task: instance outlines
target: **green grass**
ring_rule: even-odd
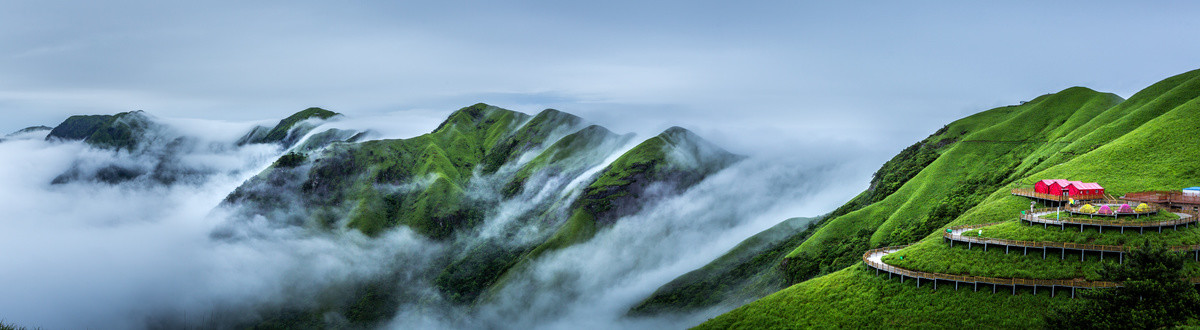
[[[1161,211],[1157,213],[1148,215],[1137,215],[1101,216],[1091,216],[1080,214],[1073,214],[1069,212],[1063,211],[1061,212],[1054,212],[1039,216],[1042,218],[1055,220],[1059,219],[1064,220],[1068,220],[1068,218],[1073,218],[1081,220],[1098,221],[1126,221],[1141,222],[1168,221],[1181,219],[1179,215],[1171,212]]]
[[[936,291],[927,282],[918,288],[912,279],[901,284],[898,278],[888,279],[887,275],[875,275],[873,270],[861,264],[798,284],[717,317],[699,325],[696,329],[782,329],[838,327],[844,328],[1031,328],[1040,326],[1044,315],[1055,305],[1069,300],[1069,294],[1051,298],[1048,290],[1041,290],[1034,296],[1029,289],[1020,289],[1017,295],[1012,295],[1009,288],[1001,288],[998,293],[993,294],[990,287],[980,287],[978,293],[969,286],[962,286],[956,292],[951,284],[942,283]]]
[[[583,127],[581,118],[550,109],[533,116],[478,103],[454,112],[432,132],[408,139],[373,140],[359,143],[335,142],[306,154],[289,154],[255,178],[231,194],[227,202],[259,202],[257,209],[277,209],[283,202],[269,193],[288,185],[284,180],[271,180],[273,172],[294,173],[300,164],[312,164],[299,188],[315,218],[306,222],[328,228],[340,223],[372,237],[397,226],[405,226],[429,238],[447,240],[478,225],[499,200],[488,194],[467,193],[466,187],[476,187],[475,179],[521,186],[528,177],[555,175],[573,177],[601,164],[630,140],[632,135],[618,135],[598,126]],[[666,183],[683,190],[738,158],[678,127],[643,142],[640,147],[619,156],[619,160],[599,172],[596,186],[609,190],[575,200],[563,197],[534,207],[520,221],[538,221],[544,228],[532,242],[503,245],[503,250],[485,244],[475,247],[479,253],[452,256],[433,282],[445,296],[457,303],[467,304],[480,300],[507,283],[506,279],[546,253],[586,241],[613,220],[579,204],[598,202],[628,211],[642,206],[641,190],[653,183]],[[529,152],[537,152],[520,170],[499,172],[495,170]],[[306,111],[280,123],[280,127],[294,125],[307,116],[318,116],[324,112]],[[673,155],[701,160],[701,166],[687,167],[670,160]],[[716,159],[706,159],[703,155],[717,155]]]
[[[968,251],[966,243],[955,243],[953,248],[941,241],[927,240],[883,257],[885,263],[895,266],[919,271],[962,275],[1009,278],[1054,279],[1072,279],[1081,278],[1091,280],[1100,280],[1093,273],[1099,269],[1099,255],[1094,253],[1085,256],[1084,261],[1080,263],[1080,253],[1068,251],[1064,257],[1060,250],[1052,249],[1047,251],[1046,259],[1042,259],[1042,249],[1029,249],[1028,255],[1023,255],[1024,249],[1012,248],[1007,255],[1003,246],[989,246],[988,251],[983,251],[983,246],[976,244]],[[1105,255],[1105,261],[1117,262],[1118,254]]]
[[[788,257],[799,261],[801,256],[817,256],[834,249],[859,258],[864,248],[920,241],[901,252],[907,256],[902,262],[889,255],[887,262],[920,270],[959,274],[1037,278],[1087,278],[1098,262],[1096,253],[1079,263],[1079,254],[1068,254],[1066,260],[1033,258],[1003,253],[1003,248],[982,251],[948,246],[940,240],[941,230],[949,226],[1014,220],[1021,210],[1028,209],[1029,199],[1009,195],[1009,190],[1044,179],[1067,179],[1102,183],[1111,195],[1147,190],[1172,190],[1196,185],[1200,170],[1200,122],[1200,74],[1200,69],[1166,79],[1124,101],[1114,96],[1077,87],[1037,98],[1023,105],[994,109],[956,121],[924,141],[928,144],[944,144],[937,158],[887,198],[830,220]],[[886,306],[874,309],[881,301],[858,291],[875,292],[887,288],[864,279],[859,282],[827,279],[830,275],[794,286],[720,317],[711,323],[717,327],[734,325],[761,326],[782,325],[795,326],[833,324],[846,327],[866,326],[865,320],[902,322],[903,326],[953,326],[957,320],[932,321],[945,314],[936,309],[970,306],[977,312],[964,318],[973,319],[1022,317],[1017,311],[1040,311],[1050,306],[1029,300],[1018,305],[983,298],[959,300],[945,296],[910,297],[919,307],[924,300],[936,310],[912,309],[902,317]],[[1005,238],[1103,242],[1134,241],[1140,239],[1165,239],[1179,243],[1194,242],[1195,228],[1139,237],[1106,229],[1103,235],[1092,229],[1083,233],[1010,224],[984,229],[985,236],[1013,235]],[[973,177],[1008,172],[999,186],[968,193],[980,199],[973,206],[947,223],[931,222],[933,208]],[[870,245],[845,250],[837,241],[860,236],[863,231],[871,232]],[[896,240],[909,228],[923,228],[932,224],[937,228],[914,240]],[[1010,327],[1036,326],[1040,321],[1028,321]],[[1189,273],[1197,273],[1195,263],[1189,263]],[[831,293],[842,292],[849,297],[831,297]],[[815,286],[829,286],[828,291],[815,290]],[[828,256],[824,260],[834,260],[843,256]]]
[[[552,109],[547,109],[537,114],[531,119],[523,114],[509,118],[510,125],[521,124],[513,133],[506,135],[501,134],[501,129],[491,129],[484,144],[492,149],[484,159],[483,169],[484,173],[493,173],[503,165],[510,162],[524,152],[543,146],[557,131],[577,131],[584,120],[576,116]],[[505,127],[499,125],[495,128]]]
[[[906,166],[901,168],[919,168],[919,172],[888,196],[870,205],[827,221],[813,236],[790,253],[789,258],[800,260],[802,254],[810,256],[820,255],[835,238],[853,236],[864,229],[872,232],[869,247],[909,243],[950,222],[964,206],[969,209],[989,192],[979,189],[955,191],[970,182],[977,182],[979,186],[990,187],[998,178],[1000,182],[1011,182],[1011,177],[1000,177],[1019,169],[1027,155],[1039,148],[1062,127],[1054,118],[1070,116],[1078,112],[1090,112],[1092,108],[1115,104],[1113,96],[1081,88],[1071,88],[1058,93],[1037,98],[1023,105],[997,108],[967,117],[951,123],[922,142],[926,149],[918,154],[936,153],[936,159],[924,166]],[[933,211],[943,204],[951,206],[950,217],[933,217]],[[848,255],[860,254],[867,246],[854,251],[848,251]],[[888,175],[877,173],[876,178]]]
[[[784,221],[745,240],[718,258],[702,267],[677,278],[659,288],[649,297],[629,310],[631,315],[649,315],[657,313],[687,311],[711,306],[721,303],[736,303],[757,299],[786,287],[783,274],[776,266],[791,247],[798,243],[804,237],[796,235],[803,231],[813,219],[807,218],[793,218]]]
[[[256,143],[263,143],[278,142],[284,140],[287,136],[290,130],[299,122],[314,118],[327,119],[340,114],[335,112],[319,108],[313,107],[301,111],[283,119],[269,131],[265,135],[260,141],[256,141]]]
[[[598,178],[587,187],[577,203],[584,210],[595,215],[598,221],[607,222],[621,216],[633,213],[640,209],[641,203],[640,196],[651,182],[659,182],[670,179],[675,189],[684,189],[698,182],[705,177],[720,170],[742,158],[715,146],[683,128],[673,127],[658,135],[642,142],[616,159],[601,172]],[[676,153],[697,157],[701,154],[712,154],[711,158],[698,159],[699,166],[694,169],[670,160],[671,155]]]
[[[51,131],[47,137],[48,140],[54,138],[69,140],[83,140],[95,133],[99,129],[111,121],[113,116],[109,115],[77,115],[69,117]]]
[[[567,173],[573,176],[584,170],[600,164],[607,156],[626,143],[633,135],[627,135],[619,136],[604,128],[596,125],[592,125],[564,137],[557,141],[536,157],[521,167],[510,182],[503,189],[506,196],[511,197],[522,191],[525,183],[534,173],[545,171],[552,173]]]
[[[1079,226],[1066,225],[1065,229],[1059,226],[1053,225],[1046,227],[1040,224],[1031,225],[1018,223],[1013,221],[965,232],[962,236],[979,237],[979,230],[983,231],[983,237],[990,238],[1030,241],[1059,242],[1070,243],[1112,245],[1135,245],[1143,241],[1150,240],[1171,246],[1200,244],[1200,227],[1192,226],[1186,228],[1181,225],[1177,231],[1170,227],[1164,228],[1160,234],[1157,229],[1145,229],[1144,234],[1139,234],[1138,229],[1127,228],[1123,233],[1118,228],[1105,228],[1102,234],[1096,227],[1084,226],[1083,232],[1079,231]]]
[[[102,148],[132,150],[139,144],[138,140],[147,129],[155,124],[141,111],[119,113],[114,115],[71,116],[49,133],[46,139],[82,140],[90,145]]]

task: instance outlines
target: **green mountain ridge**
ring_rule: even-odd
[[[13,139],[24,139],[33,138],[26,135],[36,135],[37,132],[46,132],[47,134],[54,128],[46,126],[42,126],[32,126],[24,128],[6,135],[2,138],[0,138],[0,142],[2,142]],[[44,139],[45,136],[38,137]]]
[[[140,136],[148,129],[155,125],[143,111],[121,112],[115,115],[85,115],[71,116],[52,130],[46,138],[48,140],[81,140],[95,147],[130,151],[138,146]]]
[[[54,129],[52,127],[44,126],[38,125],[40,126],[30,126],[6,135],[11,137],[16,135],[29,133],[41,131],[50,131]]]
[[[319,151],[290,155],[237,188],[222,204],[248,218],[259,216],[278,221],[278,226],[299,226],[321,231],[354,230],[373,237],[396,227],[405,227],[421,235],[450,246],[434,273],[426,274],[449,304],[471,305],[490,298],[544,254],[589,240],[599,231],[659,198],[681,193],[712,174],[742,159],[677,126],[629,148],[633,134],[620,135],[561,111],[548,109],[533,116],[480,103],[454,111],[432,132],[412,138],[333,143]],[[499,216],[496,209],[501,204],[521,205],[519,214],[511,214],[499,229],[483,233],[479,227],[486,218]],[[249,235],[233,223],[212,233],[215,239],[233,239]],[[391,293],[377,293],[376,305],[389,301]],[[323,307],[322,311],[345,311],[339,304]]]
[[[180,160],[183,155],[214,147],[200,143],[197,137],[183,135],[168,125],[161,123],[153,116],[139,110],[111,115],[78,115],[69,117],[48,132],[44,139],[48,141],[81,141],[90,147],[110,151],[134,161],[108,161],[97,166],[83,166],[76,164],[52,180],[51,184],[62,184],[75,181],[87,181],[115,184],[138,180],[168,185],[183,182],[200,182],[202,177],[213,174],[212,170],[203,166],[193,167]],[[318,108],[309,108],[284,119],[268,134],[259,134],[263,129],[259,126],[245,136],[264,135],[255,143],[275,143],[285,148],[301,142],[294,150],[298,152],[313,152],[334,142],[362,140],[370,132],[330,129],[300,141],[308,132],[316,129],[318,125],[305,122],[312,119],[328,119],[338,114]],[[14,134],[35,132],[45,128],[31,127]],[[239,142],[229,145],[234,147],[243,145],[247,138],[243,137]]]
[[[742,305],[787,287],[782,270],[777,266],[787,252],[805,236],[800,234],[817,218],[790,218],[743,241],[720,257],[700,268],[685,274],[664,285],[629,311],[630,316],[641,316],[667,312],[691,311],[720,304]]]
[[[315,128],[315,125],[306,125],[304,121],[313,120],[328,120],[342,114],[320,108],[312,107],[301,111],[283,119],[275,126],[270,128],[262,126],[257,126],[237,141],[238,146],[249,144],[278,143],[282,144],[286,147],[293,145],[303,136]]]
[[[1050,276],[1085,277],[1100,262],[1090,256],[1083,262],[1066,263],[997,253],[950,248],[941,243],[941,229],[951,226],[1008,221],[1029,205],[1029,199],[1010,195],[1009,190],[1043,179],[1064,178],[1102,183],[1111,195],[1147,190],[1174,190],[1194,185],[1200,178],[1200,165],[1195,162],[1200,135],[1200,69],[1165,79],[1125,99],[1079,87],[1039,97],[1022,105],[992,109],[955,121],[885,164],[875,177],[912,177],[906,180],[893,180],[891,184],[876,184],[817,225],[818,229],[794,249],[781,264],[797,284],[710,320],[699,328],[787,328],[837,325],[847,327],[900,327],[989,325],[999,327],[1033,327],[1042,325],[1042,315],[1068,300],[1027,292],[1016,295],[918,288],[879,276],[861,263],[861,254],[869,248],[918,243],[885,258],[883,262],[920,271],[1004,277],[1043,278]],[[1177,234],[1200,239],[1200,232],[1183,231]],[[876,197],[896,184],[900,186],[884,198]],[[1096,237],[1097,233],[1085,233],[1077,237]]]

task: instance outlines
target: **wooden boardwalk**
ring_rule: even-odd
[[[1033,190],[1035,189],[1018,188],[1016,189],[1012,189],[1011,194],[1045,201],[1058,202],[1066,202],[1070,199],[1085,201],[1088,200],[1102,200],[1106,198],[1106,196],[1102,194],[1068,196],[1039,193]]]
[[[1186,196],[1180,191],[1148,191],[1144,192],[1139,192],[1129,193],[1123,196],[1122,199],[1147,203],[1152,203],[1164,205],[1173,208],[1196,211],[1200,206],[1200,196]]]
[[[986,252],[990,247],[1003,247],[1006,255],[1012,251],[1018,251],[1026,256],[1032,248],[1035,254],[1040,251],[1044,260],[1051,251],[1059,252],[1060,259],[1064,259],[1067,252],[1078,252],[1082,262],[1088,252],[1096,254],[1103,260],[1106,255],[1116,255],[1119,263],[1123,263],[1123,257],[1126,251],[1124,246],[1118,245],[1109,245],[1074,243],[1012,240],[963,236],[963,232],[995,224],[985,224],[981,225],[965,226],[943,234],[943,239],[949,242],[951,248],[957,242],[969,249],[974,245],[981,245]],[[1191,253],[1196,261],[1200,261],[1200,245],[1170,246],[1173,251]]]
[[[1076,296],[1076,290],[1120,287],[1119,283],[1104,281],[1089,281],[1081,279],[1063,280],[1049,280],[969,276],[918,271],[892,266],[881,261],[883,257],[909,246],[905,245],[867,250],[862,257],[864,263],[875,270],[877,276],[881,272],[888,272],[889,279],[898,275],[902,284],[907,279],[914,279],[918,288],[923,282],[930,283],[935,291],[940,283],[952,282],[956,291],[962,285],[971,285],[976,292],[980,285],[990,286],[995,294],[999,287],[1011,288],[1011,292],[1015,295],[1019,287],[1032,288],[1034,294],[1041,288],[1050,290],[1052,298],[1059,290],[1070,289],[1072,299]],[[1098,254],[1102,261],[1106,255],[1116,254],[1119,263],[1123,263],[1126,246],[1051,242],[1026,241],[963,236],[964,232],[1003,223],[991,223],[950,227],[942,236],[953,247],[955,242],[966,243],[968,250],[974,245],[982,245],[985,252],[990,246],[1004,247],[1006,255],[1017,248],[1027,256],[1030,249],[1040,250],[1043,259],[1047,258],[1048,252],[1054,250],[1060,252],[1060,259],[1065,259],[1066,251],[1079,251],[1081,262],[1089,252]],[[1041,217],[1058,211],[1053,207],[1033,210],[1019,218],[1019,222],[1032,225],[1041,224],[1045,227],[1058,226],[1064,231],[1069,224],[1072,228],[1079,226],[1081,233],[1086,226],[1093,226],[1103,233],[1104,227],[1117,228],[1123,233],[1126,228],[1136,228],[1142,234],[1147,227],[1161,232],[1167,226],[1177,231],[1180,224],[1188,228],[1200,219],[1200,214],[1195,211],[1179,213],[1180,219],[1163,221],[1136,221],[1076,218],[1072,217],[1050,219]],[[1200,198],[1183,200],[1169,192],[1149,192],[1124,195],[1125,200],[1172,206],[1170,201],[1192,203],[1200,207]],[[1066,202],[1067,197],[1036,193],[1031,189],[1014,189],[1011,194],[1055,202]],[[1189,252],[1200,262],[1200,245],[1171,246],[1172,251]],[[1110,199],[1103,195],[1071,196],[1077,200],[1099,200]],[[1192,285],[1200,284],[1200,278],[1190,278]],[[1156,212],[1161,208],[1155,205],[1153,211],[1143,212],[1147,214]]]
[[[931,283],[933,289],[937,290],[939,282],[949,282],[954,284],[955,290],[959,289],[960,285],[971,285],[976,292],[980,285],[991,286],[992,292],[996,293],[999,287],[1011,288],[1012,294],[1016,294],[1018,286],[1032,288],[1035,295],[1039,288],[1050,290],[1053,297],[1059,290],[1070,289],[1072,299],[1076,294],[1076,289],[1110,288],[1120,286],[1114,282],[1077,280],[1039,280],[1033,279],[968,276],[917,271],[888,265],[881,261],[881,257],[907,247],[903,246],[889,247],[869,250],[863,256],[863,262],[876,270],[876,275],[880,272],[885,272],[889,274],[889,279],[898,275],[902,284],[907,277],[916,281],[917,287],[921,286],[922,282]]]
[[[1080,279],[1064,280],[1049,280],[971,276],[917,271],[899,267],[892,266],[882,262],[882,257],[895,252],[910,245],[873,249],[865,252],[862,258],[864,263],[875,269],[877,275],[881,272],[887,272],[890,279],[898,275],[902,284],[907,279],[915,279],[917,287],[920,287],[923,281],[927,284],[932,284],[933,290],[938,290],[938,283],[952,283],[956,291],[963,285],[971,285],[974,291],[978,291],[981,284],[986,288],[990,285],[993,293],[997,293],[1000,286],[1010,290],[1015,295],[1019,287],[1032,288],[1035,295],[1039,288],[1050,290],[1052,298],[1058,291],[1068,289],[1071,293],[1071,298],[1075,298],[1077,289],[1091,289],[1120,287],[1120,283],[1105,281],[1089,281]],[[1200,278],[1189,279],[1192,284],[1200,284]]]
[[[1178,231],[1178,226],[1182,225],[1188,228],[1200,219],[1195,213],[1181,212],[1176,213],[1181,218],[1176,220],[1154,221],[1143,221],[1109,220],[1102,216],[1100,219],[1067,217],[1061,218],[1048,218],[1042,216],[1056,212],[1054,208],[1035,209],[1032,213],[1022,215],[1019,219],[1022,223],[1041,224],[1045,227],[1058,226],[1064,230],[1068,226],[1074,227],[1078,226],[1081,233],[1085,227],[1095,227],[1102,233],[1105,227],[1114,228],[1122,232],[1126,229],[1136,229],[1143,234],[1146,228],[1161,232],[1163,228],[1170,228]],[[1153,206],[1154,213],[1160,209]]]

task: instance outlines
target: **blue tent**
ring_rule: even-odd
[[[1200,196],[1200,187],[1191,187],[1187,188],[1183,188],[1182,192],[1184,196]]]

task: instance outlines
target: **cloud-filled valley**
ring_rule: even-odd
[[[734,306],[720,306],[683,315],[627,318],[626,311],[670,279],[708,263],[745,238],[790,217],[825,213],[857,189],[833,184],[836,179],[862,172],[851,164],[823,164],[802,158],[748,157],[680,192],[653,184],[645,190],[645,207],[619,217],[586,240],[521,261],[471,304],[448,299],[438,274],[482,247],[508,246],[526,250],[561,227],[572,201],[583,195],[590,180],[647,136],[627,136],[597,144],[593,155],[571,153],[579,164],[555,164],[567,171],[534,171],[519,199],[502,196],[505,175],[512,175],[550,144],[527,151],[490,175],[477,173],[463,187],[470,199],[489,203],[480,223],[447,239],[433,239],[400,224],[373,236],[345,227],[347,214],[338,213],[340,226],[324,230],[305,222],[314,214],[301,203],[265,212],[227,201],[228,195],[271,168],[286,149],[274,144],[235,145],[236,140],[260,122],[237,123],[149,116],[149,120],[162,125],[138,149],[113,151],[78,141],[45,141],[39,133],[1,142],[0,203],[7,214],[0,226],[2,261],[11,271],[0,273],[0,281],[23,284],[0,287],[0,308],[9,320],[48,328],[218,326],[254,324],[297,311],[326,310],[318,319],[326,325],[347,323],[344,314],[330,312],[329,306],[351,305],[365,290],[387,290],[390,296],[383,325],[408,328],[480,327],[493,328],[639,327],[646,328],[696,323]],[[435,127],[436,119],[410,115],[409,126],[387,127],[398,117],[354,118],[312,122],[319,127],[304,135],[305,139],[331,127],[372,132],[373,137],[415,137]],[[86,178],[55,182],[64,172],[88,172],[114,164],[128,168],[173,168],[196,174],[191,179],[164,182],[144,173],[130,180],[109,181]],[[426,189],[419,179],[406,185],[376,186],[380,191]],[[185,138],[189,147],[172,149],[172,157],[161,157],[163,147]],[[270,193],[301,202],[297,191],[280,190]],[[577,128],[550,134],[550,141],[560,140]],[[557,214],[532,219],[533,211]],[[291,169],[304,174],[313,164]],[[683,164],[688,157],[670,156]],[[231,230],[242,235],[220,235]]]

